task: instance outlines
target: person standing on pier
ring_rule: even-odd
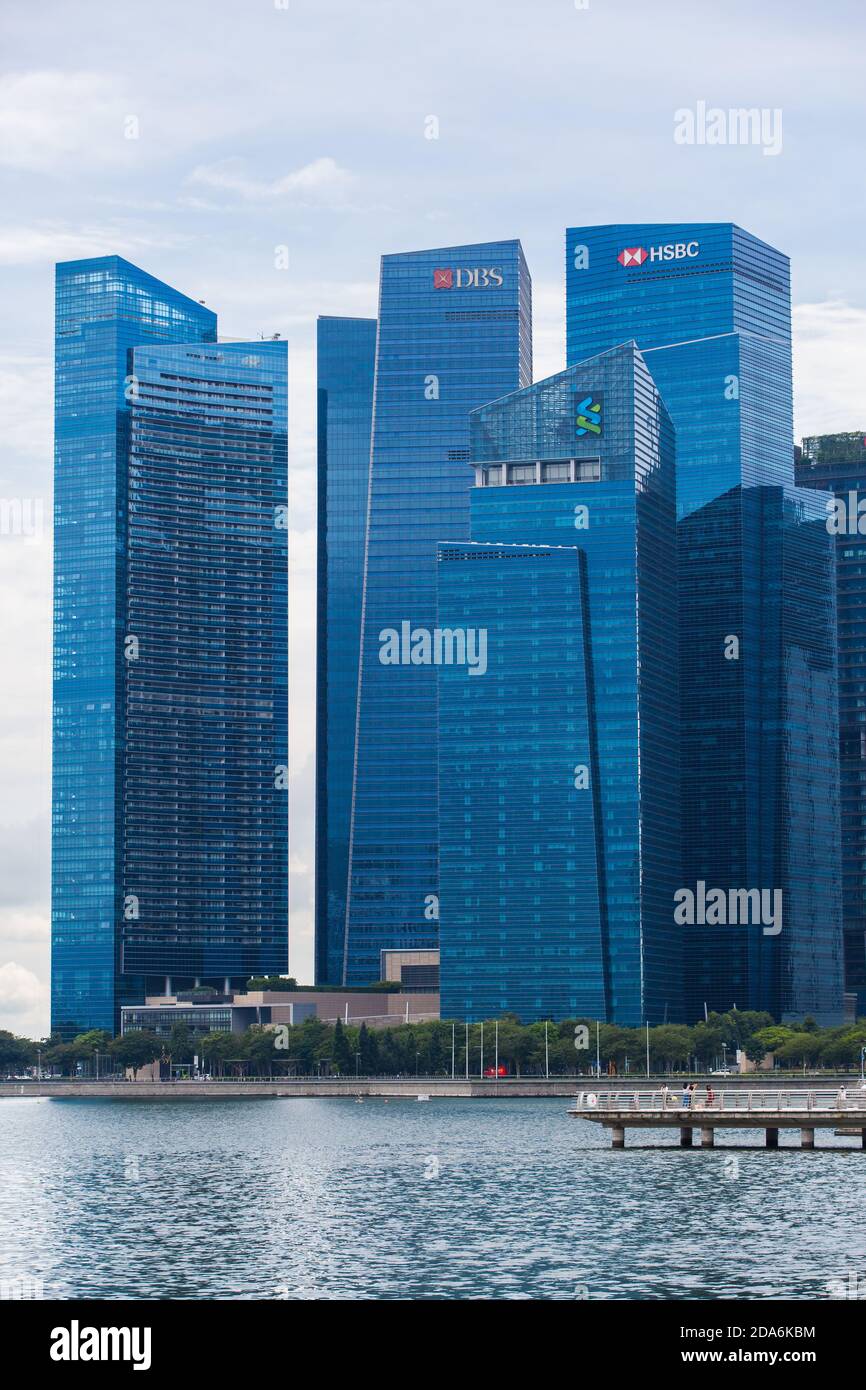
[[[690,1105],[691,1099],[691,1090],[690,1085],[684,1081],[682,1091],[682,1107],[687,1109]]]

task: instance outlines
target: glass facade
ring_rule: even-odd
[[[789,261],[786,256],[733,224],[630,224],[571,228],[566,232],[567,358],[569,365],[632,338],[638,343],[676,428],[678,514],[682,516],[736,486],[793,482],[791,458],[792,416]]]
[[[121,937],[123,974],[244,983],[248,975],[278,973],[287,967],[287,450],[286,427],[287,345],[283,340],[134,350],[128,479],[127,586],[122,818],[124,916]]]
[[[838,755],[821,734],[806,759],[808,721],[834,728],[835,674],[827,662],[827,631],[810,631],[812,620],[835,623],[828,549],[815,524],[815,501],[793,487],[788,258],[732,224],[653,224],[570,229],[567,234],[568,361],[573,363],[626,337],[636,339],[671,416],[677,437],[677,492],[680,587],[684,890],[759,891],[782,894],[784,922],[779,935],[765,934],[763,924],[687,931],[686,1010],[691,1021],[709,1008],[750,1007],[793,1016],[812,1013],[826,1023],[842,1018],[840,894],[831,881],[839,863]]]
[[[469,411],[531,381],[531,282],[519,242],[508,241],[384,256],[381,270],[373,425],[366,527],[360,684],[353,768],[348,885],[341,983],[375,983],[381,972],[380,951],[389,948],[422,949],[438,945],[438,792],[436,736],[436,675],[426,651],[436,612],[436,542],[467,539],[469,528]]]
[[[674,438],[669,419],[640,354],[629,343],[479,410],[472,417],[472,449],[478,483],[471,495],[471,539],[490,544],[575,548],[584,584],[582,618],[571,626],[546,585],[512,593],[513,559],[461,566],[469,574],[489,574],[498,627],[489,631],[488,652],[501,628],[509,659],[499,684],[441,669],[440,727],[442,1013],[471,1018],[510,1007],[526,1018],[586,1013],[628,1025],[679,1017],[681,1009],[681,938],[673,926],[671,904],[678,877],[677,615]],[[586,703],[575,685],[572,721],[557,725],[557,671],[576,643],[586,653]],[[566,837],[562,799],[593,811]],[[489,935],[497,947],[482,973],[473,940]],[[532,983],[546,960],[554,971],[543,988]],[[515,808],[525,801],[532,813],[523,818],[508,812],[513,791]],[[580,766],[588,770],[587,786],[574,786]],[[586,886],[590,860],[595,864],[595,886]],[[556,764],[547,757],[546,740],[553,740]]]
[[[814,1016],[822,1023],[839,1022],[842,1002],[841,904],[833,557],[822,496],[796,487],[736,488],[680,522],[680,606],[684,637],[681,652],[684,886],[779,890],[780,931],[761,925],[698,925],[686,929],[686,987],[691,1019],[705,1009],[747,1008],[769,1010],[776,1018]]]
[[[481,675],[464,663],[439,666],[439,719],[441,1016],[477,1022],[510,1010],[524,1021],[586,1014],[605,1017],[604,961],[599,906],[593,787],[575,771],[593,765],[587,682],[588,635],[584,633],[585,581],[580,552],[574,547],[464,544],[439,546],[438,625],[445,631],[486,633],[486,667]]]
[[[842,880],[846,989],[857,996],[857,1015],[866,1014],[866,518],[860,512],[866,513],[866,432],[804,438],[795,469],[799,486],[827,490],[824,502],[828,525],[835,538],[838,623],[839,705],[842,848]]]
[[[258,602],[270,614],[272,644],[285,646],[285,584],[274,578],[274,549],[285,551],[284,533],[277,537],[268,491],[268,550],[234,587],[229,531],[257,545],[259,448],[243,421],[264,408],[230,400],[252,376],[241,369],[235,387],[206,355],[216,341],[216,315],[117,256],[60,264],[57,269],[56,366],[54,730],[52,912],[52,1028],[67,1036],[91,1027],[117,1030],[120,1005],[139,1001],[152,983],[147,973],[168,974],[184,939],[186,910],[200,889],[199,910],[220,920],[221,903],[205,899],[215,883],[207,866],[212,852],[225,855],[234,822],[226,802],[247,797],[246,770],[227,766],[225,710],[237,693],[209,676],[228,663],[220,644],[233,641],[231,610],[244,602],[240,584],[254,583]],[[285,478],[285,388],[272,421],[271,475]],[[215,817],[222,819],[222,849],[189,851]],[[176,850],[185,837],[188,854],[182,866]],[[126,955],[135,933],[141,954]],[[271,834],[273,816],[263,816],[263,833]],[[247,493],[240,480],[251,459]],[[152,345],[135,363],[133,349]],[[171,951],[162,958],[153,936]]]
[[[316,983],[339,983],[342,979],[348,867],[348,852],[355,737],[363,576],[377,322],[369,319],[321,317],[317,325],[318,420],[317,425],[318,485],[317,577],[316,844]]]

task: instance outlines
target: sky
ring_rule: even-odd
[[[253,338],[280,332],[290,343],[290,625],[291,831],[290,970],[303,981],[312,980],[315,627],[315,321],[318,314],[375,315],[379,256],[384,253],[512,237],[522,239],[534,281],[535,379],[564,367],[564,230],[568,225],[639,221],[735,221],[792,257],[795,347],[795,436],[866,428],[866,257],[859,255],[859,231],[866,223],[863,61],[866,13],[861,1],[737,0],[716,4],[663,0],[154,0],[138,8],[106,0],[2,0],[0,13],[0,500],[19,501],[23,525],[0,530],[0,1027],[33,1037],[47,1033],[49,960],[52,403],[53,262],[80,256],[118,253],[219,312],[221,335]],[[766,112],[764,143],[682,142],[700,112],[742,108]]]

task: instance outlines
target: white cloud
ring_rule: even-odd
[[[10,961],[0,967],[0,1015],[17,1015],[29,1013],[37,1010],[43,1005],[47,994],[46,988],[33,971]]]
[[[123,122],[127,112],[117,80],[106,75],[83,71],[65,72],[49,70],[8,74],[0,78],[0,164],[10,168],[45,173],[78,173],[82,163],[92,165],[115,161],[124,158]]]
[[[50,921],[47,913],[8,910],[0,912],[0,949],[15,944],[24,943],[45,945],[50,937]]]
[[[300,168],[273,180],[258,179],[248,174],[246,162],[238,158],[230,157],[209,165],[200,165],[189,175],[189,181],[210,188],[232,193],[247,201],[258,202],[287,198],[303,204],[339,202],[356,180],[355,176],[340,166],[332,157],[321,157]]]
[[[817,434],[866,430],[866,395],[863,384],[866,377],[866,309],[855,307],[841,299],[795,306],[793,313],[795,406],[795,438]]]
[[[46,355],[21,354],[0,355],[0,416],[3,420],[4,447],[7,452],[7,463],[0,489],[8,497],[10,485],[8,454],[17,453],[27,460],[40,459],[44,465],[38,489],[41,493],[49,482],[52,453],[53,373],[51,359]],[[0,233],[0,259],[2,259],[2,233]]]
[[[191,238],[161,233],[143,233],[126,225],[110,224],[79,227],[75,229],[41,221],[31,226],[10,226],[0,229],[0,265],[21,265],[45,263],[121,253],[128,257],[144,250],[180,246]]]

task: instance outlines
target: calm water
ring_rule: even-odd
[[[566,1116],[567,1101],[560,1100],[410,1101],[269,1100],[172,1103],[3,1099],[0,1103],[0,1278],[41,1277],[46,1298],[362,1298],[825,1298],[828,1279],[866,1279],[866,1155],[855,1141],[818,1132],[816,1152],[748,1150],[763,1134],[718,1135],[715,1152],[681,1151],[667,1135],[629,1136],[626,1151],[612,1153],[598,1127]],[[783,1146],[800,1137],[782,1133]]]

